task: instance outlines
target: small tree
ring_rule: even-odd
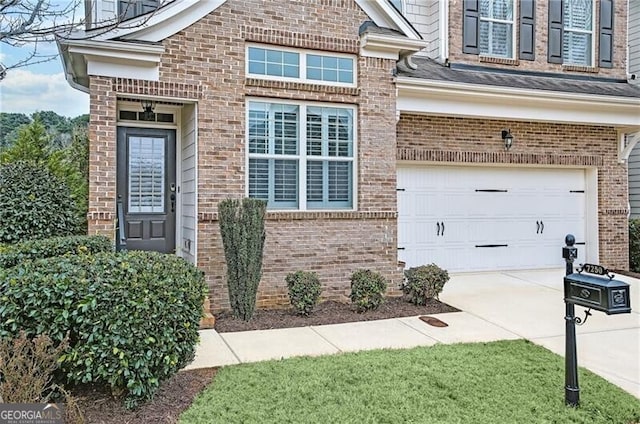
[[[230,302],[234,317],[249,321],[253,315],[255,308],[258,286],[260,281],[265,237],[264,219],[266,211],[266,201],[255,199],[246,198],[241,200],[233,199],[222,200],[219,205],[219,221],[227,268],[227,280]]]
[[[0,165],[0,243],[15,243],[29,239],[37,239],[74,234],[78,227],[76,208],[67,185],[48,170],[45,166],[22,162]]]

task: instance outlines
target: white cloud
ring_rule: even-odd
[[[7,71],[7,76],[0,83],[0,111],[5,112],[30,114],[36,111],[44,111],[51,110],[63,116],[73,117],[83,114],[89,113],[89,95],[72,88],[67,82],[63,73],[47,74],[37,73],[23,69],[15,69]]]

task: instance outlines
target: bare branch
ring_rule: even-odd
[[[69,0],[65,2],[56,2],[45,0],[0,0],[0,44],[18,48],[30,46],[29,51],[19,58],[14,58],[11,63],[0,63],[0,82],[8,70],[55,59],[57,55],[49,54],[39,54],[38,49],[42,43],[52,42],[58,39],[91,39],[116,29],[134,29],[140,27],[145,27],[158,10],[175,0],[163,1],[159,0],[156,8],[152,10],[139,9],[134,6],[135,1],[128,2],[125,8],[116,12],[111,18],[100,22],[91,22],[91,31],[75,33],[84,23],[83,0]],[[144,12],[148,12],[140,16],[135,16]]]

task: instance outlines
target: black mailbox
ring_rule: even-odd
[[[564,284],[565,302],[574,304],[611,314],[629,313],[631,312],[629,292],[629,284],[612,278],[615,276],[608,274],[607,270],[597,265],[585,264],[579,272],[568,275],[564,278]],[[601,275],[605,275],[605,277],[583,274],[582,271],[593,272]]]

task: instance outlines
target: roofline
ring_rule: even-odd
[[[545,98],[555,101],[570,101],[597,102],[605,104],[635,105],[640,107],[640,98],[634,97],[614,96],[610,96],[594,94],[574,93],[550,90],[528,89],[481,84],[477,84],[425,79],[420,78],[399,76],[396,83],[398,89],[411,89],[421,91],[431,91],[435,89],[443,90],[451,92],[462,92],[470,96],[479,95],[530,97]]]
[[[421,35],[397,9],[386,0],[355,0],[360,7],[378,26],[390,28],[400,31],[408,38],[416,40],[424,40]]]
[[[398,90],[397,109],[406,112],[479,118],[572,123],[615,126],[615,127],[628,126],[635,127],[639,125],[640,98],[632,97],[610,96],[527,89],[433,80],[408,77],[397,77],[396,86]]]

